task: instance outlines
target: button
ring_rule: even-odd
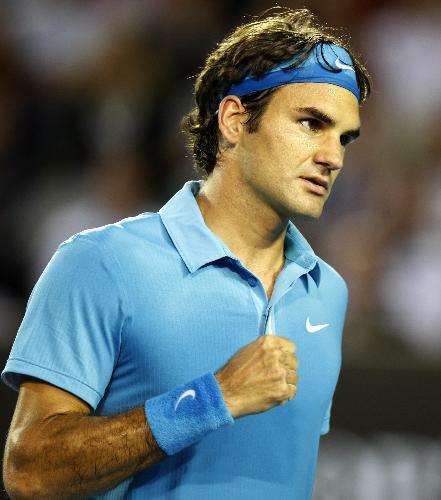
[[[248,282],[251,287],[255,287],[257,284],[257,279],[253,277],[249,277],[248,280]]]

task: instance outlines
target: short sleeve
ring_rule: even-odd
[[[330,430],[330,421],[332,405],[332,401],[331,400],[328,407],[324,418],[322,422],[322,425],[320,433],[323,435],[327,434]]]
[[[30,297],[24,317],[2,375],[3,381],[15,390],[19,389],[21,375],[29,375],[43,380],[72,393],[87,402],[94,410],[103,395],[111,377],[119,352],[122,331],[127,317],[127,302],[120,276],[120,269],[115,258],[108,254],[102,245],[79,234],[61,245],[40,277]]]

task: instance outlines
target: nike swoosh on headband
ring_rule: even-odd
[[[335,66],[343,70],[349,70],[355,72],[354,68],[351,66],[341,62],[338,56],[337,59],[335,61]]]

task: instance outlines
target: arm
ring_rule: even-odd
[[[18,401],[7,440],[4,461],[4,481],[6,489],[12,499],[30,498],[35,499],[68,498],[80,495],[99,494],[111,488],[133,474],[161,460],[166,455],[158,446],[149,429],[142,406],[113,417],[90,416],[90,406],[72,394],[36,379],[26,379],[21,385]]]
[[[6,445],[4,465],[4,482],[11,499],[57,499],[102,493],[136,473],[166,457],[156,442],[149,427],[142,407],[111,417],[90,416],[90,407],[76,396],[44,382],[33,379],[21,383],[19,398]],[[266,411],[293,398],[296,392],[298,362],[294,356],[295,346],[289,340],[275,336],[264,336],[240,349],[215,376],[230,414],[235,418]]]

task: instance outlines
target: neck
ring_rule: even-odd
[[[229,248],[242,262],[249,270],[259,276],[278,273],[283,266],[284,260],[284,243],[288,220],[283,220],[265,204],[246,192],[246,188],[238,180],[215,169],[208,179],[204,182],[196,199],[206,224],[216,235],[220,237]]]

